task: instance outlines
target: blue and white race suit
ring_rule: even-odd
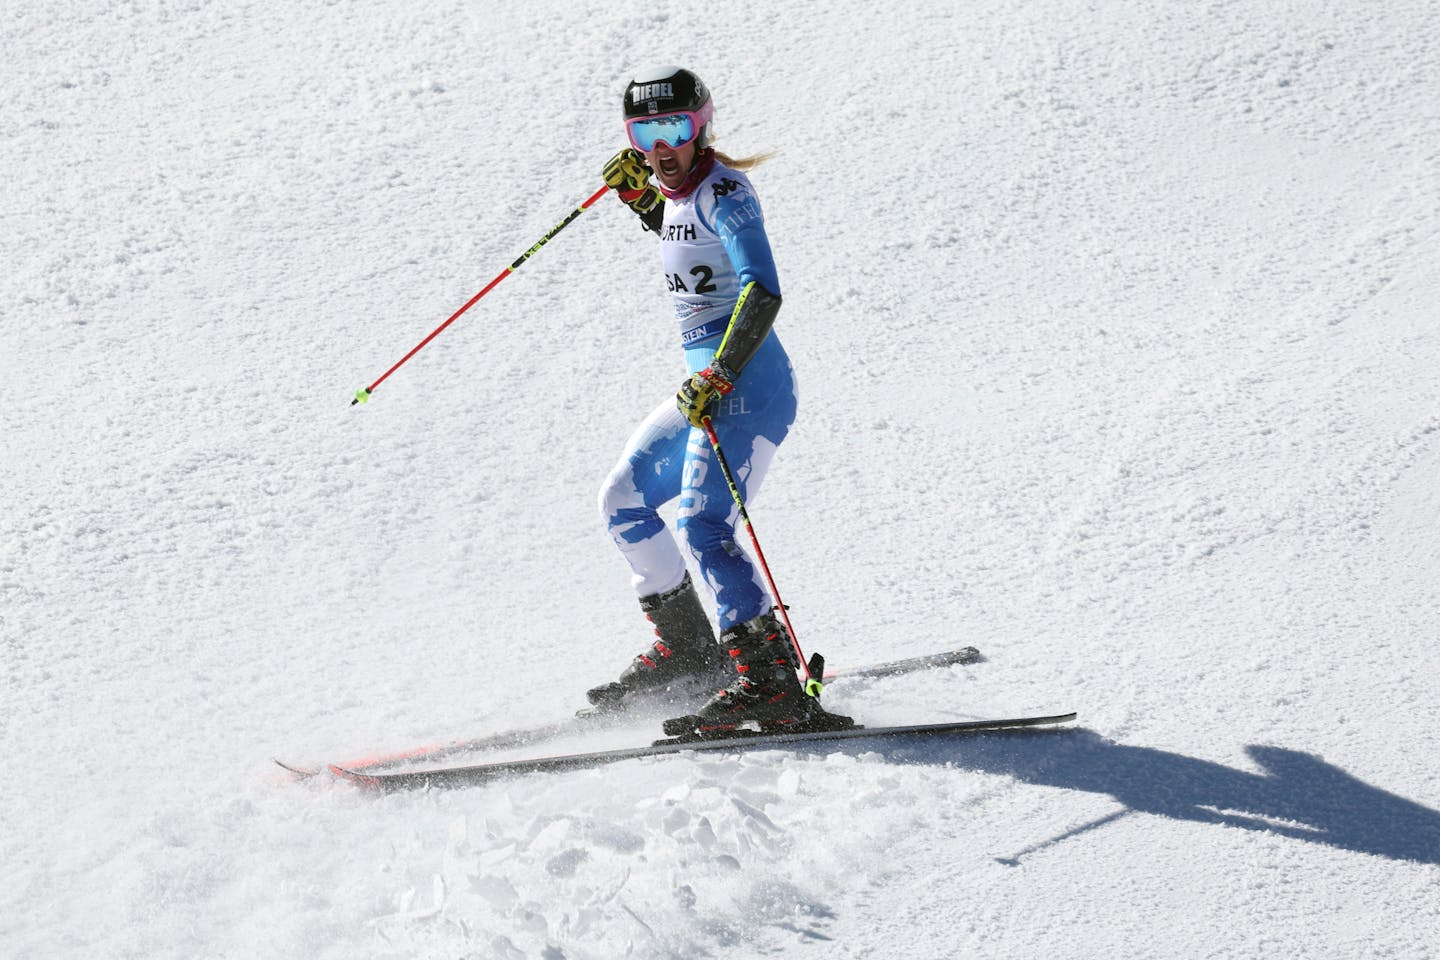
[[[679,546],[657,511],[660,506],[678,498],[675,524],[703,579],[715,593],[720,630],[767,612],[773,604],[753,562],[735,541],[738,510],[704,432],[690,426],[670,393],[637,428],[600,492],[600,506],[614,540],[631,567],[636,591],[641,597],[667,592],[682,583],[686,568]],[[753,280],[777,297],[781,291],[759,203],[747,176],[716,161],[687,195],[667,198],[660,235],[662,265],[674,302],[687,367],[691,374],[708,366],[724,335],[742,289]],[[797,395],[791,362],[772,329],[743,371],[730,395],[717,399],[712,425],[747,505],[757,492],[779,444],[784,440],[796,416]]]

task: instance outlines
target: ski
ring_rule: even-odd
[[[405,750],[374,753],[336,764],[355,771],[382,768],[404,762],[437,761],[460,754],[502,749],[537,744],[569,733],[602,729],[608,724],[617,724],[628,717],[623,711],[602,712],[584,712],[576,716],[530,727],[505,730],[469,739],[417,746]],[[272,761],[298,779],[306,779],[317,775],[331,765],[304,767],[285,762],[277,758]]]
[[[893,676],[946,666],[971,664],[983,660],[978,648],[967,646],[955,650],[873,664],[856,668],[844,669],[831,673],[827,669],[827,677],[841,679],[873,679]]]
[[[482,784],[503,776],[574,770],[643,758],[690,752],[740,751],[864,738],[910,740],[956,735],[1009,731],[1058,725],[1074,720],[1077,715],[1073,713],[992,720],[959,721],[916,725],[869,727],[857,726],[838,729],[767,733],[744,730],[729,732],[721,736],[687,736],[658,740],[647,746],[417,770],[393,772],[363,772],[331,764],[331,773],[364,788],[379,791]]]
[[[374,770],[405,762],[438,761],[461,754],[534,745],[571,733],[602,729],[635,719],[634,714],[623,710],[603,710],[592,708],[579,712],[576,716],[529,727],[505,730],[469,739],[422,745],[403,750],[374,753],[331,765],[301,766],[275,759],[274,763],[298,780],[313,777],[329,766],[336,766],[354,772]],[[947,666],[973,664],[983,659],[976,647],[966,646],[953,650],[840,670],[827,674],[827,681],[883,678]]]

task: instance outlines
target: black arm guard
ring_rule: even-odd
[[[770,293],[755,281],[750,281],[741,292],[725,335],[714,359],[737,376],[753,357],[770,332],[782,302],[781,297]]]
[[[662,226],[664,211],[664,199],[658,202],[647,212],[638,214],[646,230],[659,234]]]

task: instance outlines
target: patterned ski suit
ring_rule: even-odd
[[[721,631],[769,610],[772,603],[753,562],[735,541],[738,511],[704,431],[690,427],[671,392],[637,428],[600,492],[600,506],[613,538],[633,571],[633,583],[640,597],[667,592],[680,584],[687,568],[679,547],[657,510],[676,498],[676,528],[702,576],[715,594]],[[686,195],[668,197],[660,230],[661,257],[666,283],[672,292],[687,369],[692,373],[706,368],[721,343],[743,287],[753,281],[778,298],[781,291],[758,200],[746,175],[715,161]],[[747,505],[758,490],[775,453],[796,417],[797,395],[791,362],[772,329],[739,377],[731,394],[718,398],[712,423]]]

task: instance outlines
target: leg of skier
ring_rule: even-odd
[[[687,571],[680,549],[657,509],[678,495],[685,461],[685,446],[691,430],[671,398],[666,398],[636,430],[600,492],[600,508],[613,539],[633,571],[632,582],[640,598],[641,609],[654,628],[656,640],[628,665],[618,680],[589,690],[587,696],[596,706],[617,707],[632,704],[636,698],[688,706],[696,696],[707,695],[724,683],[725,657],[716,644],[713,629]]]
[[[677,526],[707,584],[716,597],[718,626],[724,632],[771,609],[771,600],[759,572],[737,541],[738,508],[730,492],[705,433],[689,429],[677,511]],[[722,412],[715,418],[716,428],[743,495],[748,498],[757,494],[778,446],[774,441],[754,434]]]
[[[702,733],[730,729],[751,721],[767,729],[805,724],[821,713],[814,699],[806,695],[797,678],[794,649],[755,564],[735,540],[739,511],[707,438],[699,429],[692,431],[687,445],[677,523],[703,576],[716,595],[722,647],[728,653],[735,670],[734,681],[699,709],[697,726]],[[713,424],[743,499],[748,503],[757,493],[775,453],[795,419],[796,395],[790,363],[773,338],[752,362],[744,380],[731,395],[717,402]]]

